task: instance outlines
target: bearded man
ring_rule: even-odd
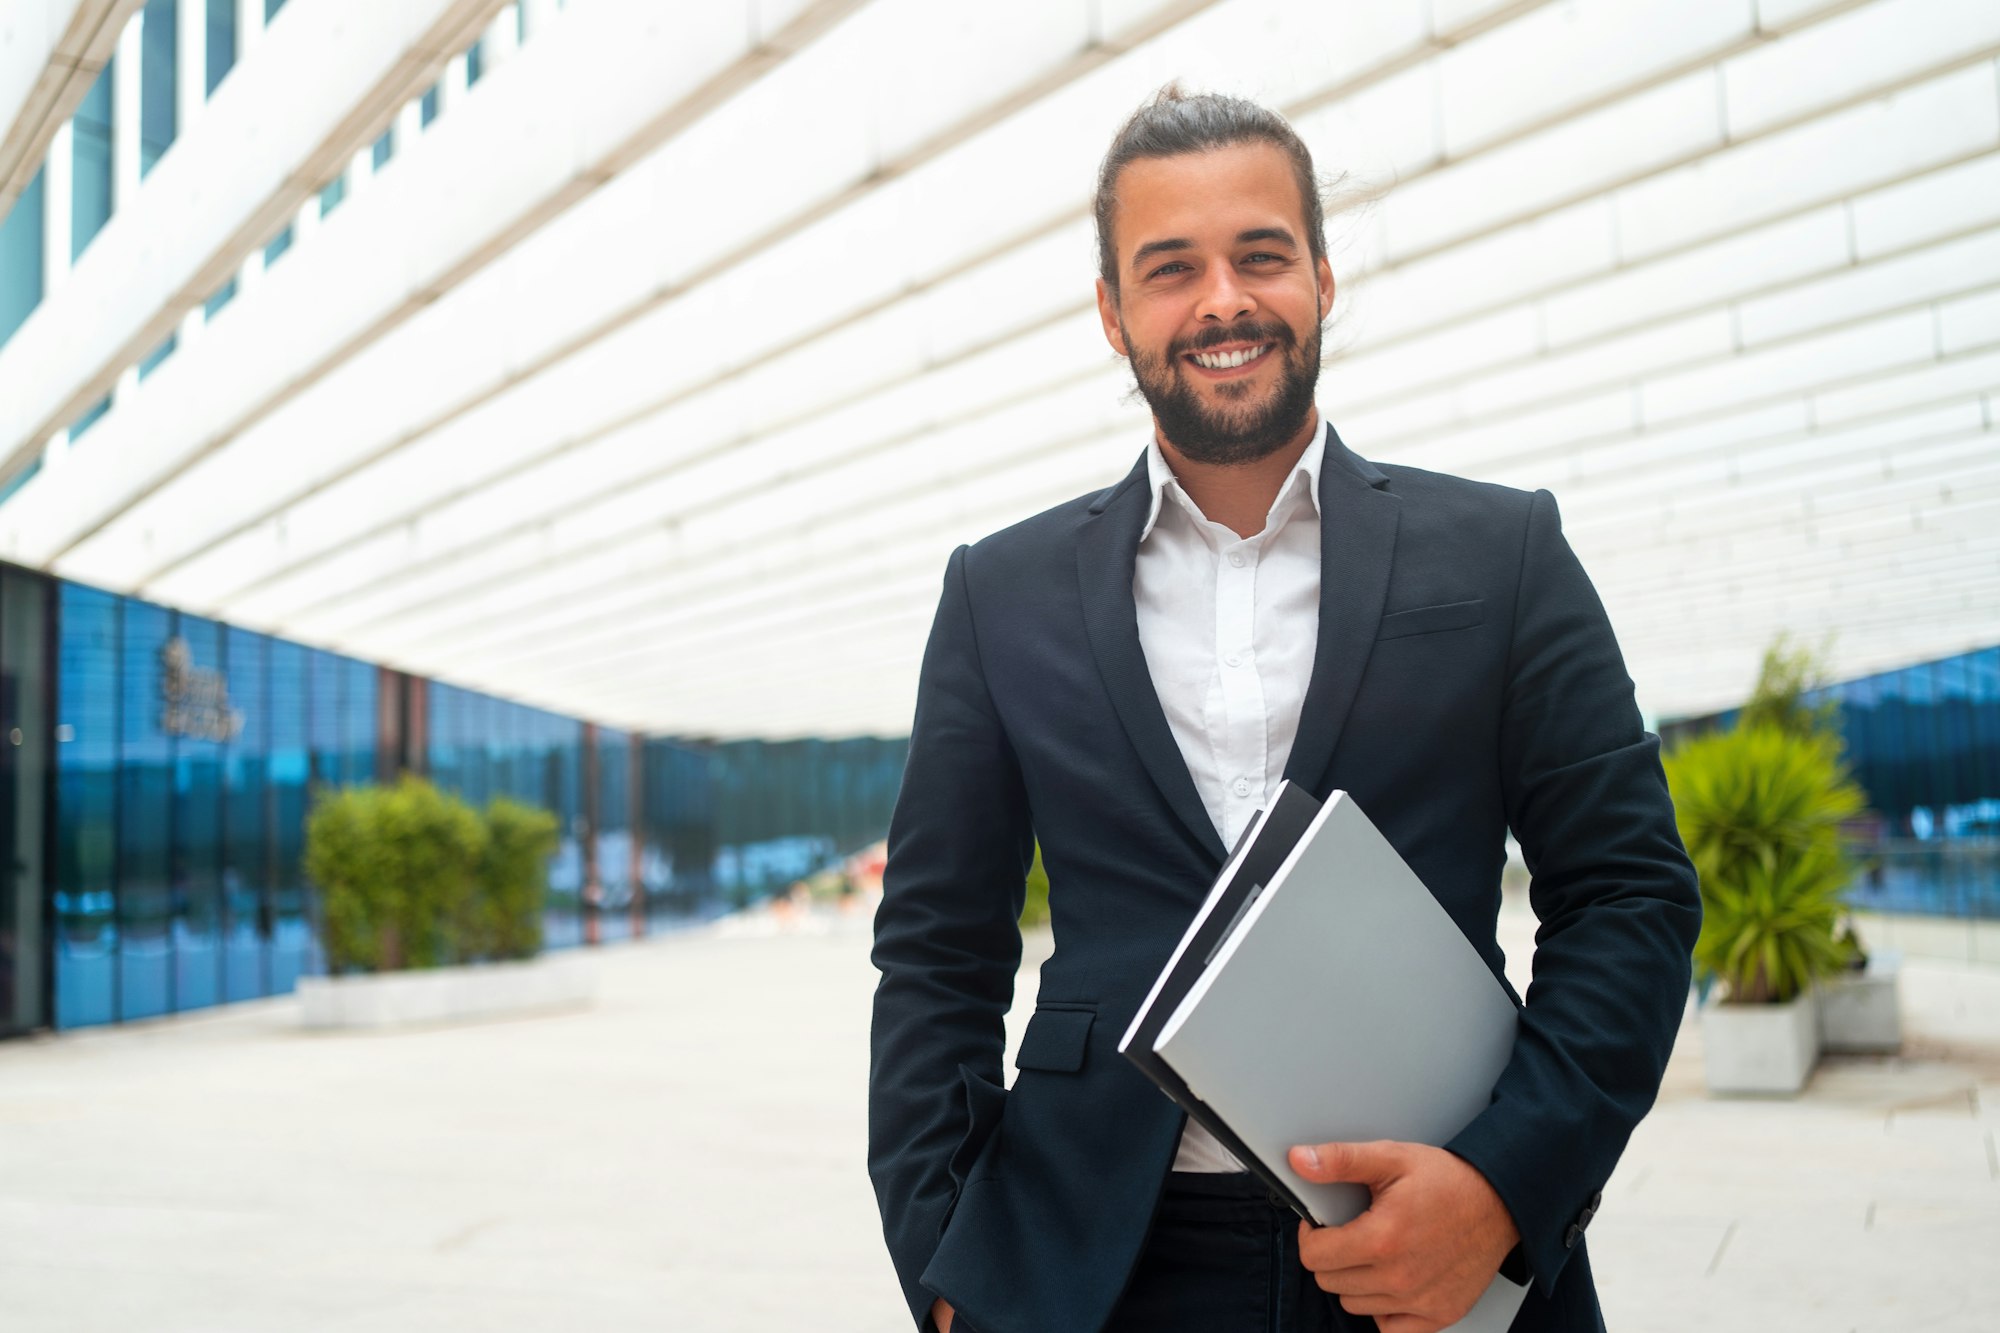
[[[1657,760],[1602,604],[1562,536],[1554,498],[1361,459],[1320,418],[1314,403],[1322,328],[1336,295],[1311,155],[1282,118],[1249,102],[1168,89],[1138,111],[1116,136],[1097,180],[1098,311],[1153,414],[1152,440],[1124,479],[954,552],[926,654],[876,922],[869,1159],[890,1248],[915,1324],[947,1333],[1310,1333],[1355,1329],[1431,1333],[1465,1314],[1503,1264],[1532,1282],[1516,1331],[1602,1329],[1582,1238],[1632,1128],[1653,1103],[1683,1007],[1700,905]],[[1510,830],[1529,865],[1540,942],[1512,1056],[1487,1109],[1443,1148],[1395,1142],[1300,1144],[1290,1163],[1307,1180],[1366,1183],[1373,1205],[1345,1227],[1302,1224],[1116,1051],[1116,1044],[1249,819],[1283,780],[1352,794],[1504,982],[1495,926]],[[1026,871],[1039,840],[1055,938],[1008,1088],[1001,1067]],[[1348,1015],[1312,1012],[1285,1021],[1339,1024]]]

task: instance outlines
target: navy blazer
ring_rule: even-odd
[[[981,1333],[1069,1333],[1099,1329],[1114,1308],[1144,1242],[1185,1116],[1115,1050],[1117,1041],[1208,890],[1226,854],[1165,720],[1140,645],[1131,580],[1150,495],[1144,457],[1117,486],[1049,510],[952,554],[926,653],[875,928],[869,1161],[891,1254],[917,1325],[940,1294]],[[1534,1283],[1516,1331],[1602,1328],[1581,1239],[1628,1135],[1653,1102],[1683,1009],[1700,910],[1695,877],[1677,835],[1660,764],[1602,605],[1562,535],[1553,497],[1359,459],[1329,428],[1320,486],[1322,561],[1319,637],[1286,776],[1321,797],[1349,790],[1504,981],[1495,927],[1509,829],[1531,869],[1538,951],[1513,1055],[1487,1109],[1448,1146],[1489,1179],[1517,1223]],[[1009,1088],[1003,1084],[1004,1023],[1021,954],[1017,920],[1036,838],[1048,873],[1054,942]]]

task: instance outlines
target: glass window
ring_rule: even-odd
[[[56,1027],[66,1029],[115,1020],[118,929],[115,862],[119,744],[119,661],[120,597],[65,582],[58,590],[57,793],[52,853],[55,920]]]
[[[206,0],[206,93],[211,96],[235,63],[237,49],[236,0]]]
[[[165,340],[138,365],[138,378],[142,382],[177,349],[177,335],[169,334]]]
[[[342,665],[345,675],[343,695],[343,781],[350,785],[374,782],[376,776],[376,753],[378,737],[378,716],[379,671],[373,663],[343,658]]]
[[[478,82],[484,71],[484,63],[483,42],[475,41],[466,53],[467,81],[468,87]]]
[[[115,60],[108,60],[96,80],[73,116],[72,232],[71,261],[78,259],[111,216],[113,195],[113,88]]]
[[[267,24],[275,17],[285,4],[285,0],[264,0],[264,16]]]
[[[177,0],[148,0],[142,11],[140,102],[140,176],[148,174],[176,137],[177,57]]]
[[[235,700],[227,695],[227,679],[223,673],[221,627],[212,621],[176,612],[174,630],[161,670],[161,719],[172,746],[172,801],[170,845],[171,925],[174,964],[173,1005],[176,1012],[213,1005],[221,999],[223,958],[221,936],[222,749],[234,719]]]
[[[42,460],[38,455],[5,482],[0,484],[0,505],[4,503],[41,470]]]
[[[237,280],[232,277],[220,288],[204,302],[204,319],[212,321],[220,310],[234,298],[237,292]]]
[[[392,157],[394,152],[394,127],[385,130],[373,143],[371,153],[371,166],[374,171],[380,171]]]
[[[120,665],[120,752],[116,833],[120,930],[119,972],[121,1021],[170,1012],[174,1007],[170,992],[173,939],[170,930],[174,895],[171,839],[174,796],[173,744],[162,726],[163,651],[172,635],[172,612],[134,599],[124,600]]]
[[[264,262],[267,267],[273,264],[291,248],[294,238],[293,228],[288,224],[264,248]]]
[[[69,428],[69,438],[72,443],[79,439],[93,426],[109,412],[112,400],[109,394],[79,416]]]
[[[44,292],[45,168],[37,171],[5,217],[0,219],[0,348],[4,345],[38,305]]]
[[[270,990],[275,994],[288,992],[313,957],[315,948],[301,865],[311,772],[307,735],[309,697],[308,648],[276,639],[269,641],[267,711],[269,730],[267,777],[270,844],[269,858],[271,931],[269,950]]]
[[[436,119],[440,109],[440,88],[435,82],[422,96],[420,102],[420,126],[427,127]]]
[[[315,787],[340,785],[344,780],[342,717],[344,674],[341,661],[334,653],[309,648],[309,682],[308,742],[311,753],[311,774]]]
[[[319,197],[320,216],[324,217],[332,212],[346,198],[346,181],[344,176],[338,176],[321,190]]]
[[[224,987],[226,1000],[254,999],[269,993],[265,954],[270,932],[268,798],[267,778],[269,739],[267,676],[268,638],[232,626],[225,631],[224,656],[227,691],[241,725],[222,750],[223,811],[221,876],[223,916]]]

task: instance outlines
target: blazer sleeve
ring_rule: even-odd
[[[1488,1108],[1446,1147],[1484,1173],[1521,1231],[1524,1258],[1546,1295],[1596,1208],[1601,1191],[1636,1124],[1653,1104],[1685,1005],[1700,908],[1696,877],[1678,836],[1655,736],[1645,732],[1612,627],[1587,576],[1563,536],[1554,498],[1539,490],[1528,505],[1501,715],[1500,752],[1506,813],[1532,876],[1529,896],[1539,921],[1531,982],[1514,1049]]]
[[[1021,773],[984,681],[969,595],[966,546],[953,553],[921,669],[907,763],[892,817],[872,958],[881,975],[874,997],[869,1088],[869,1165],[894,1266],[918,1327],[925,1327],[934,1295],[918,1282],[944,1231],[973,1151],[976,1129],[990,1133],[1001,1099],[1004,1025],[1022,952],[1018,925],[1034,843]]]

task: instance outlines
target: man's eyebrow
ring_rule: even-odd
[[[1195,247],[1190,239],[1174,237],[1152,241],[1140,246],[1133,256],[1132,267],[1137,268],[1150,258],[1158,254],[1189,250]],[[1236,238],[1238,245],[1260,242],[1275,242],[1297,250],[1297,241],[1290,231],[1281,227],[1260,227],[1239,232]]]
[[[1247,244],[1261,241],[1281,243],[1296,250],[1297,242],[1290,231],[1281,227],[1265,227],[1247,230],[1239,233],[1236,239],[1239,244]]]
[[[1133,257],[1132,265],[1135,269],[1156,254],[1193,249],[1193,242],[1185,238],[1166,238],[1149,242],[1138,248]]]

